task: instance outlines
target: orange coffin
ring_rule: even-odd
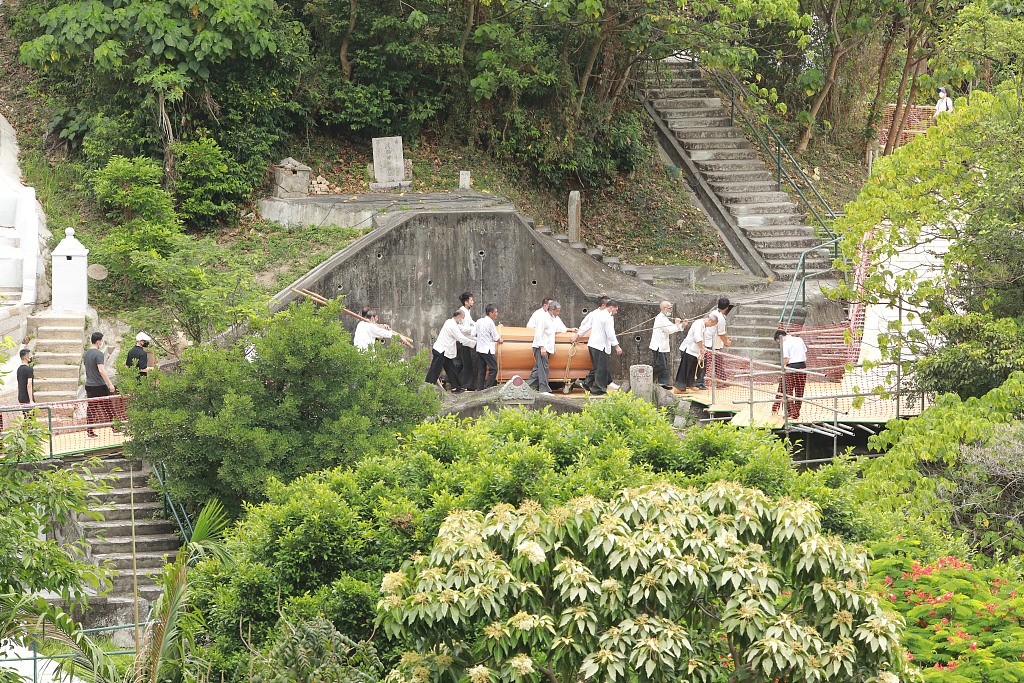
[[[532,345],[535,330],[524,327],[499,326],[497,330],[505,343],[497,345],[498,381],[506,381],[517,375],[525,378],[529,376],[535,363]],[[572,333],[556,334],[556,351],[549,359],[549,371],[550,381],[557,382],[585,378],[592,368],[590,357],[585,341],[571,342]]]

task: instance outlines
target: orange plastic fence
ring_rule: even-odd
[[[908,105],[906,109],[906,121],[895,145],[896,149],[906,144],[919,134],[924,133],[935,121],[934,117],[935,111],[934,107],[915,105]],[[880,146],[884,148],[887,143],[889,130],[896,111],[896,104],[888,103],[883,114],[883,118],[878,129]]]
[[[53,456],[83,453],[115,447],[124,443],[125,439],[122,428],[125,417],[126,396],[116,394],[106,397],[34,404],[27,406],[7,406],[0,408],[0,428],[8,428],[18,421],[31,418],[50,430]]]

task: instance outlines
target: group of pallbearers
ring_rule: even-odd
[[[471,311],[475,303],[472,293],[466,292],[460,297],[461,305],[443,325],[432,348],[432,359],[425,380],[429,384],[437,384],[443,371],[453,393],[491,388],[496,385],[498,372],[497,347],[504,342],[497,328],[498,307],[494,304],[487,304],[484,316],[474,322]],[[550,359],[555,353],[557,333],[573,333],[572,341],[586,341],[592,364],[592,372],[579,384],[593,395],[600,395],[618,387],[611,381],[610,356],[623,354],[614,329],[614,317],[618,311],[618,304],[606,296],[599,299],[599,307],[587,314],[578,328],[568,328],[560,318],[562,306],[558,301],[545,297],[539,309],[534,312],[526,326],[534,330],[532,343],[534,366],[528,381],[529,385],[542,393],[550,393]]]

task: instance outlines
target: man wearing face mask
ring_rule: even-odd
[[[127,353],[126,366],[129,368],[137,368],[141,375],[148,376],[148,354],[145,349],[149,346],[152,339],[145,332],[139,332],[136,336],[136,345]]]

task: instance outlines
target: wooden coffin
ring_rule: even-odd
[[[524,327],[514,327],[499,325],[498,330],[504,342],[497,346],[498,382],[506,381],[517,375],[526,378],[530,375],[535,363],[532,345],[535,330]],[[585,341],[571,342],[572,333],[556,334],[556,352],[549,357],[549,376],[552,383],[585,378],[592,368],[590,357]]]

